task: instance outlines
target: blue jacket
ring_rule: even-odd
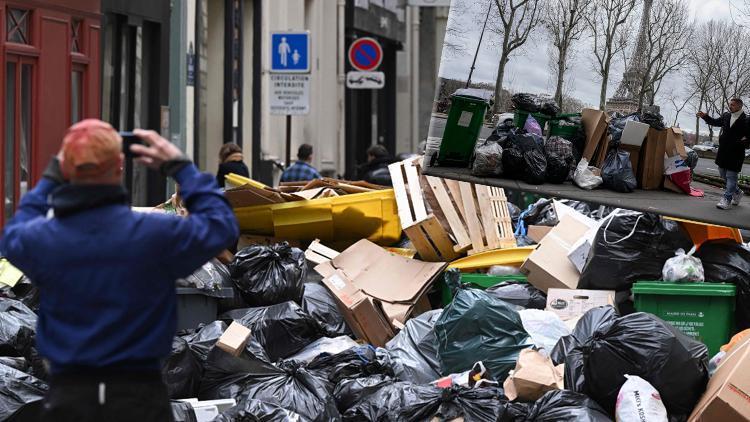
[[[186,218],[163,214],[131,212],[124,188],[117,186],[60,185],[44,177],[34,189],[24,196],[14,217],[6,226],[0,246],[4,255],[36,284],[41,292],[36,341],[40,354],[50,361],[52,373],[89,369],[158,370],[162,359],[168,356],[176,329],[176,304],[175,279],[187,276],[224,249],[238,237],[238,227],[231,208],[219,189],[213,176],[201,172],[192,163],[178,171],[175,177],[190,215]],[[48,215],[50,207],[54,209],[54,216]]]

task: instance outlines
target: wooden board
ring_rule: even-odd
[[[471,245],[471,240],[461,219],[443,183],[443,179],[427,176],[428,185],[438,201],[440,207],[448,222],[452,233],[456,238],[458,248],[463,249]]]
[[[487,243],[487,247],[490,249],[495,249],[499,247],[500,243],[500,235],[498,229],[498,222],[490,198],[489,186],[484,185],[475,185],[477,196],[477,201],[482,219],[482,222]]]
[[[465,219],[471,240],[474,253],[484,250],[484,238],[481,224],[478,218],[474,198],[473,188],[471,184],[464,182],[459,183],[465,213]]]
[[[427,215],[418,176],[417,169],[412,162],[406,162],[404,165],[404,170],[406,174],[408,187],[412,204],[412,209],[414,217],[414,221],[421,221],[428,217]]]
[[[427,219],[421,223],[422,227],[429,237],[432,242],[439,251],[443,261],[452,261],[459,257],[457,253],[454,250],[453,243],[444,229],[439,223],[437,219],[433,217]]]
[[[389,172],[390,172],[400,220],[402,229],[406,230],[406,228],[412,226],[415,221],[411,209],[410,203],[407,192],[401,163],[395,163],[388,166]]]

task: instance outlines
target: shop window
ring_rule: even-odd
[[[8,8],[6,11],[6,26],[7,30],[6,35],[6,39],[8,42],[12,42],[20,44],[30,44],[30,19],[31,11],[27,10]]]
[[[83,78],[83,70],[75,67],[71,74],[71,124],[75,123],[82,120],[83,112],[83,87],[84,83]]]
[[[28,59],[9,56],[6,63],[5,100],[5,142],[3,150],[3,158],[4,170],[2,174],[3,180],[4,218],[6,222],[12,216],[21,196],[26,193],[31,182],[32,96],[34,65]]]

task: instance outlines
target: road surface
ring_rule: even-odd
[[[702,174],[710,176],[719,176],[718,166],[714,163],[714,159],[710,158],[699,158],[698,165],[696,166],[695,173],[698,174]],[[744,164],[742,169],[741,174],[746,175],[750,175],[750,164]]]

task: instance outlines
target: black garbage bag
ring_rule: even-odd
[[[406,322],[405,327],[392,339],[385,345],[392,359],[396,379],[403,381],[410,381],[421,384],[425,384],[434,381],[442,376],[437,350],[437,339],[435,335],[434,326],[443,311],[438,309],[427,312]]]
[[[205,373],[201,385],[200,398],[206,400],[225,398],[235,398],[238,402],[248,399],[254,399],[273,404],[308,418],[313,421],[322,421],[338,420],[340,416],[333,398],[330,394],[325,380],[320,379],[303,367],[301,363],[294,361],[280,361],[276,366],[257,358],[246,352],[237,358],[215,347],[209,354],[205,367]]]
[[[303,251],[292,247],[285,242],[271,246],[257,245],[249,246],[238,251],[230,267],[233,279],[237,287],[241,291],[246,302],[252,306],[267,306],[289,301],[300,303],[303,294],[304,282],[307,270],[307,266]]]
[[[576,389],[582,386],[582,392],[595,400],[607,411],[614,415],[617,396],[625,380],[624,374],[639,376],[655,387],[660,393],[663,402],[671,417],[677,420],[685,420],[692,411],[705,390],[708,379],[708,353],[705,345],[688,337],[668,323],[651,314],[639,312],[617,318],[612,321],[601,324],[582,345],[574,345],[565,360],[566,382],[569,370],[575,370],[577,361],[582,355],[584,382],[574,382]],[[553,353],[553,359],[559,359],[559,342]]]
[[[304,416],[275,404],[260,400],[249,398],[243,398],[238,404],[223,412],[215,418],[212,422],[271,422],[282,421],[309,422],[311,420]]]
[[[543,153],[537,150],[533,150],[524,153],[525,170],[524,173],[524,181],[530,184],[544,184],[547,172],[547,162]]]
[[[35,331],[37,319],[36,314],[24,304],[16,300],[5,298],[0,298],[0,355],[5,356],[20,356],[27,357],[34,343]]]
[[[526,93],[519,93],[512,95],[511,100],[513,106],[516,110],[520,110],[528,112],[538,112],[540,109],[540,102],[537,96],[532,94]]]
[[[525,172],[525,162],[524,155],[517,147],[511,147],[503,149],[502,162],[503,174],[505,178],[518,179],[522,178]]]
[[[546,157],[546,174],[545,178],[547,182],[558,184],[564,183],[569,177],[572,167],[565,158],[553,153],[549,153]]]
[[[511,217],[513,229],[514,229],[514,231],[518,224],[519,217],[521,213],[521,209],[517,206],[511,202],[507,202],[507,206],[510,217]]]
[[[719,282],[736,284],[735,328],[739,331],[750,328],[750,252],[739,244],[731,240],[725,239],[721,240],[711,240],[703,243],[694,256],[700,259],[703,264],[706,282]]]
[[[641,114],[640,119],[642,123],[648,124],[652,128],[658,130],[665,130],[665,125],[663,117],[660,113],[656,112],[646,112]]]
[[[504,123],[500,123],[493,130],[491,134],[487,138],[487,142],[493,142],[497,143],[501,146],[504,146],[507,140],[507,138],[510,134],[514,134],[516,129],[512,124],[506,126]]]
[[[20,301],[30,309],[35,312],[38,310],[39,304],[39,289],[34,285],[32,283],[28,277],[24,276],[12,287],[3,285],[0,289],[0,298],[8,298]]]
[[[448,285],[455,293],[453,301],[444,309],[434,326],[437,342],[438,356],[443,374],[459,373],[468,370],[478,361],[482,361],[494,379],[500,382],[504,381],[509,371],[514,368],[520,351],[533,345],[514,306],[481,290],[460,287],[460,274],[455,270],[446,271],[445,279]]]
[[[603,186],[618,192],[628,193],[634,191],[637,186],[637,180],[633,171],[630,159],[630,153],[624,150],[617,148],[613,148],[608,152],[602,169],[601,176],[603,180]]]
[[[316,283],[305,283],[302,301],[302,309],[320,324],[326,336],[331,337],[336,337],[344,335],[352,335],[351,331],[339,310],[334,298],[324,285]]]
[[[179,337],[174,337],[172,344],[172,351],[162,365],[162,377],[167,387],[168,394],[171,399],[182,399],[195,397],[198,393],[202,374],[202,367],[198,359],[191,351],[186,340]]]
[[[319,378],[330,382],[330,387],[331,391],[341,380],[365,377],[370,375],[383,374],[393,378],[394,373],[389,355],[385,353],[378,354],[373,346],[367,345],[350,348],[349,349],[334,355],[319,355],[305,367]]]
[[[343,414],[343,420],[358,421],[362,420],[371,421],[396,421],[410,422],[437,420],[449,421],[459,418],[466,422],[495,422],[503,415],[507,401],[501,398],[503,390],[493,387],[472,389],[460,387],[443,389],[429,385],[419,385],[407,382],[397,382],[378,389],[375,393],[362,399]]]
[[[689,147],[685,147],[686,153],[687,153],[687,157],[685,160],[686,163],[692,171],[696,168],[700,157],[696,151]]]
[[[485,290],[488,294],[509,303],[529,309],[534,309],[545,310],[547,298],[546,294],[530,284],[526,283],[503,282]]]
[[[308,314],[294,302],[289,301],[271,306],[233,310],[219,317],[223,320],[235,320],[251,330],[253,338],[262,346],[272,362],[295,354],[314,341],[323,336],[320,325]]]
[[[184,279],[177,280],[176,285],[179,287],[186,287],[201,289],[205,295],[210,296],[225,286],[227,282],[231,282],[231,275],[228,267],[217,259],[214,258],[206,263],[193,273]]]
[[[197,418],[194,411],[192,406],[189,403],[177,401],[171,401],[170,404],[172,413],[173,421],[176,422],[197,422]]]
[[[31,368],[29,362],[23,357],[12,357],[2,356],[0,359],[0,364],[4,365],[17,370],[23,372],[29,373]]]
[[[343,413],[364,398],[372,395],[382,388],[390,385],[397,381],[386,375],[379,374],[360,378],[350,378],[341,380],[336,386],[334,390],[333,395],[338,407],[339,411]]]
[[[597,330],[606,330],[619,316],[614,307],[610,306],[592,308],[580,318],[571,334],[560,339],[550,354],[551,360],[557,365],[565,363],[564,382],[566,389],[581,392],[585,391],[584,358],[584,346],[588,340],[592,338]]]
[[[218,320],[200,327],[197,331],[181,336],[187,343],[190,350],[201,365],[204,363],[210,351],[215,345],[219,338],[228,327],[226,323]],[[266,361],[271,361],[262,345],[257,342],[254,332],[245,348],[248,352],[257,357]]]
[[[621,210],[599,229],[596,236],[580,278],[578,288],[624,291],[629,289],[636,280],[660,280],[665,261],[672,257],[677,249],[690,250],[694,244],[677,222],[665,219],[655,214]]]
[[[547,99],[541,103],[540,112],[548,116],[554,117],[561,113],[561,109],[556,102],[552,99]]]
[[[572,391],[562,390],[554,390],[546,393],[532,405],[530,407],[525,420],[529,421],[544,422],[610,422],[612,421],[605,410],[600,407],[595,401],[583,394]]]
[[[503,148],[496,142],[486,141],[482,143],[477,143],[474,153],[474,158],[472,166],[472,175],[482,177],[498,177],[503,174],[502,162]]]
[[[0,420],[5,420],[25,405],[42,400],[48,389],[47,383],[33,376],[5,365],[0,364]]]
[[[560,222],[555,209],[553,199],[542,198],[530,206],[521,217],[526,226],[534,225],[547,226],[555,226]],[[587,215],[591,213],[590,206],[586,203],[578,201],[564,199],[557,201],[576,210],[582,214]]]

